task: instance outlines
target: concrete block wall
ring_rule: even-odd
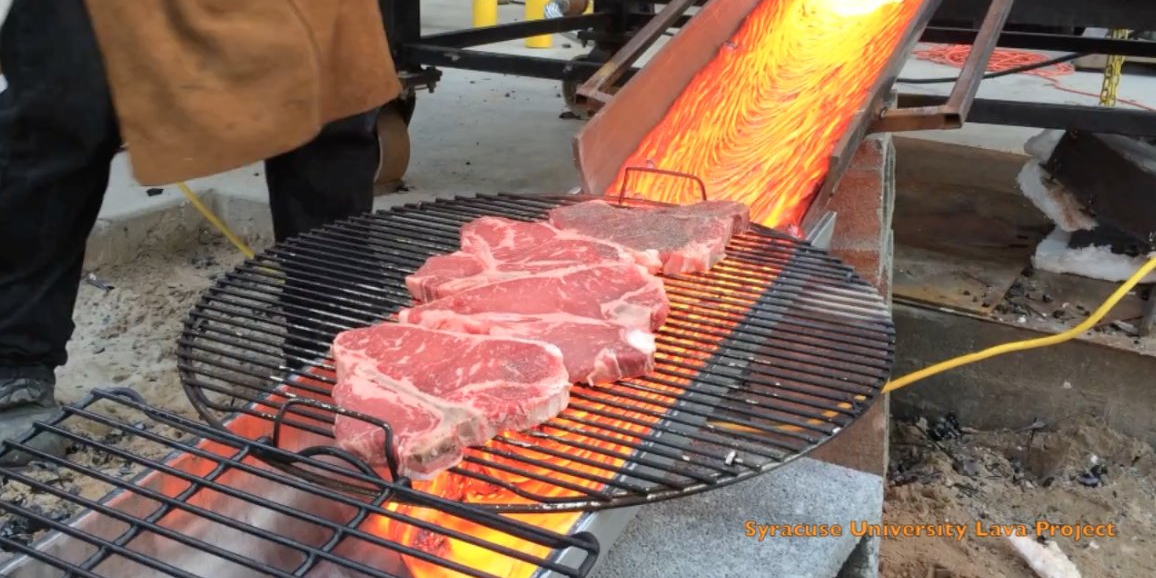
[[[862,277],[877,288],[889,302],[891,297],[893,242],[891,225],[895,199],[895,148],[890,135],[875,135],[864,140],[830,199],[829,209],[837,214],[830,251],[856,270]],[[813,452],[812,457],[831,463],[882,476],[886,474],[888,448],[889,396],[885,396],[876,402],[868,412],[833,440]]]

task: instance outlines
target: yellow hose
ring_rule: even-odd
[[[1101,305],[1095,312],[1075,327],[1061,333],[1044,337],[1003,344],[948,360],[890,381],[883,389],[883,393],[891,392],[936,374],[968,364],[988,359],[999,355],[1059,344],[1075,338],[1093,327],[1137,285],[1156,268],[1156,258],[1152,258],[1142,266],[1111,295]]]
[[[249,246],[228,228],[228,226],[215,215],[195,194],[185,182],[179,182],[178,187],[191,204],[240,251],[247,258],[252,258],[256,255]]]
[[[988,359],[999,355],[1054,345],[1074,339],[1097,324],[1137,285],[1149,274],[1156,270],[1156,256],[1142,266],[1102,303],[1100,307],[1081,323],[1069,330],[1050,336],[1002,344],[980,351],[957,357],[911,373],[897,379],[892,380],[882,388],[882,393],[889,393],[931,376],[972,363]],[[764,430],[730,422],[713,420],[708,422],[723,429],[756,434],[769,433]],[[803,428],[796,426],[773,426],[769,429],[781,432],[800,432]],[[838,415],[836,411],[827,411],[822,414],[828,418]],[[812,419],[806,422],[813,425],[823,424],[822,420]],[[842,403],[838,406],[843,409],[849,409],[852,404]],[[865,401],[865,396],[856,396],[857,401]]]

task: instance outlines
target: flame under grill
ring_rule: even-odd
[[[131,390],[96,391],[85,403],[65,408],[60,418],[36,426],[37,434],[65,436],[75,447],[65,459],[39,453],[20,442],[6,441],[0,455],[17,451],[32,453],[41,463],[27,472],[0,468],[7,492],[23,488],[26,498],[0,500],[0,510],[32,531],[55,530],[33,545],[7,531],[0,533],[0,545],[6,551],[26,554],[0,567],[0,575],[12,578],[71,576],[120,578],[153,576],[393,577],[407,578],[409,557],[453,576],[492,576],[456,560],[441,558],[427,548],[390,541],[374,530],[384,523],[422,533],[424,540],[451,539],[471,544],[491,560],[508,559],[518,564],[576,578],[587,575],[598,553],[598,544],[590,535],[562,536],[458,503],[432,497],[333,463],[293,452],[311,440],[281,436],[286,450],[256,443],[246,437],[268,430],[270,422],[243,416],[229,423],[229,433],[143,404]],[[374,498],[357,498],[288,476],[267,466],[267,461],[286,462],[378,487]],[[550,560],[555,553],[572,548],[586,553],[578,568]],[[432,512],[419,518],[405,516],[389,506],[396,499]],[[34,501],[37,495],[52,495],[61,505],[48,512]],[[533,547],[512,548],[486,541],[484,536],[501,537]],[[467,535],[452,528],[463,521],[486,531]],[[549,556],[537,557],[526,551],[543,548]],[[78,518],[69,523],[70,510],[80,510]]]
[[[626,506],[684,495],[739,481],[785,463],[831,438],[866,410],[889,376],[893,358],[894,330],[885,300],[845,264],[797,239],[761,227],[732,241],[726,259],[709,273],[664,278],[673,311],[658,335],[659,355],[654,374],[599,387],[575,386],[567,410],[531,432],[503,434],[484,447],[470,449],[464,462],[439,478],[442,495],[508,512],[592,509]],[[433,255],[458,250],[460,225],[485,215],[540,220],[548,209],[588,198],[490,195],[403,206],[335,224],[274,247],[218,280],[189,315],[178,353],[184,386],[201,415],[218,427],[233,411],[325,437],[331,445],[333,365],[327,357],[331,337],[340,330],[377,323],[411,303],[403,279]],[[287,371],[286,357],[309,366],[300,372]],[[369,494],[374,490],[340,485]]]

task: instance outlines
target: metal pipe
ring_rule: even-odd
[[[951,91],[945,104],[941,106],[895,109],[885,110],[871,127],[871,132],[895,132],[960,128],[967,117],[1001,33],[1015,0],[992,0],[991,4],[959,76]]]
[[[988,63],[996,47],[999,36],[1007,20],[1015,0],[993,0],[969,53],[958,81],[949,96],[948,107],[954,111],[955,120],[960,126],[966,118],[977,93]]]

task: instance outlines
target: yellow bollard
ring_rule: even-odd
[[[498,0],[473,0],[473,28],[498,25]]]
[[[545,8],[548,0],[525,0],[525,21],[540,20],[545,17]],[[526,38],[525,45],[528,48],[552,48],[552,35],[547,34]]]

